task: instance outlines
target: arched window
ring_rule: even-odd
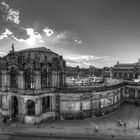
[[[140,73],[135,73],[135,78],[138,78],[139,74]]]
[[[130,73],[129,76],[129,78],[133,78],[133,73]]]
[[[42,88],[46,88],[50,85],[48,85],[49,81],[49,76],[48,69],[43,69],[41,72],[41,86]]]
[[[140,99],[140,89],[138,89],[137,92],[137,98]]]
[[[26,103],[27,111],[27,115],[32,115],[30,116],[35,115],[35,102],[31,100],[28,100]]]
[[[117,73],[114,73],[114,77],[117,77]]]
[[[122,78],[122,73],[120,71],[119,76],[119,78]]]
[[[124,73],[124,78],[127,78],[127,73]]]
[[[26,69],[25,72],[25,88],[28,89],[34,89],[35,88],[35,84],[34,73],[32,69]]]
[[[11,78],[10,77],[11,81],[11,87],[16,88],[17,88],[17,80],[18,74],[17,70],[13,67],[12,66],[10,74]]]

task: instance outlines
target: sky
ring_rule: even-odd
[[[19,50],[29,48],[40,47],[44,47],[48,48],[62,56],[66,61],[68,65],[72,66],[89,67],[90,65],[101,68],[107,66],[111,66],[115,65],[118,61],[121,63],[133,63],[137,62],[140,57],[140,1],[138,0],[0,0],[0,55],[2,56],[8,53],[11,49],[12,42],[15,46],[15,50]]]

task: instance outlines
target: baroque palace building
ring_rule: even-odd
[[[56,95],[55,93],[57,88],[65,86],[66,72],[65,74],[66,64],[62,57],[48,49],[44,47],[39,48],[27,49],[19,51],[14,51],[14,45],[12,45],[12,50],[5,56],[0,58],[0,111],[3,115],[7,115],[11,117],[17,116],[21,121],[30,122],[38,122],[50,116],[55,116],[55,105]]]
[[[117,64],[113,67],[112,68],[112,77],[114,78],[118,78],[127,80],[131,80],[139,77],[140,75],[140,58],[139,61],[136,63],[120,64],[118,61]]]
[[[61,56],[44,47],[27,49],[19,51],[14,51],[14,45],[12,45],[12,49],[7,55],[0,58],[0,112],[2,116],[6,117],[13,118],[17,117],[19,121],[27,123],[38,123],[51,117],[57,119],[81,119],[87,117],[98,117],[112,112],[121,107],[124,102],[129,102],[140,103],[140,84],[132,82],[124,82],[123,80],[113,79],[109,78],[106,82],[98,85],[77,85],[73,86],[67,85],[66,80],[66,63]],[[134,74],[132,70],[133,76]]]

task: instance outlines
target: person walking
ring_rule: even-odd
[[[124,120],[124,128],[126,128],[126,122]]]
[[[98,132],[98,125],[95,126],[95,131]]]

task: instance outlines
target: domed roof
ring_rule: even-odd
[[[35,48],[30,48],[17,51],[15,52],[18,53],[31,52],[47,52],[55,54],[57,53],[55,53],[49,49],[45,47],[37,47]]]

